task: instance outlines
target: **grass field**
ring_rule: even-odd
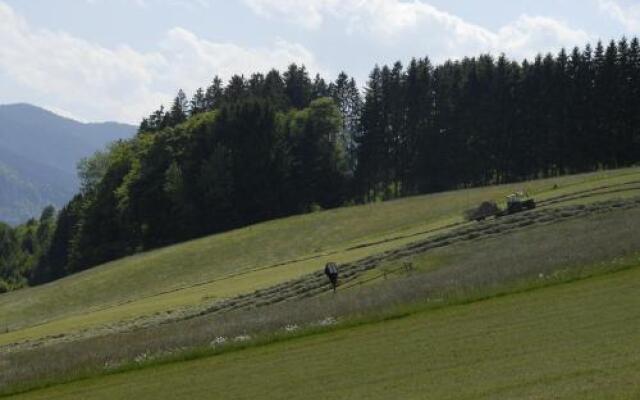
[[[259,342],[291,325],[307,327],[330,316],[344,326],[362,318],[368,321],[397,313],[397,310],[436,308],[582,279],[635,267],[640,264],[640,224],[640,208],[635,200],[631,208],[618,208],[602,213],[591,213],[566,220],[539,224],[502,234],[487,235],[416,253],[400,259],[381,260],[380,265],[339,288],[336,296],[328,294],[219,314],[211,312],[190,319],[156,324],[124,333],[104,332],[101,336],[66,337],[60,341],[47,340],[44,346],[22,346],[0,357],[0,393],[11,392],[22,387],[37,387],[43,382],[60,382],[86,375],[102,375],[106,369],[129,364],[132,360],[181,355],[194,349],[201,355],[211,355],[210,342],[217,337],[231,338],[248,335]],[[510,221],[502,219],[493,227],[489,224],[473,224],[463,230],[503,227]],[[279,298],[288,290],[296,297],[297,285],[288,284],[273,294]],[[408,258],[414,264],[412,271],[397,270]],[[251,301],[258,302],[271,298],[266,295]],[[302,285],[305,292],[313,289]],[[446,234],[453,237],[453,231]]]
[[[514,190],[526,188],[540,200],[584,192],[607,186],[640,181],[640,168],[634,168],[536,181],[512,185],[474,189],[423,196],[376,204],[346,208],[274,221],[146,253],[116,261],[53,283],[0,296],[0,346],[19,341],[59,335],[186,307],[267,287],[318,269],[329,259],[341,262],[352,261],[396,247],[429,235],[420,233],[461,221],[462,210],[488,199],[499,199]],[[588,193],[588,198],[614,196],[605,190]],[[368,243],[378,243],[365,247],[357,247]],[[584,201],[579,197],[570,201]]]
[[[85,380],[24,394],[15,399],[104,399],[125,398],[148,399],[198,398],[241,399],[255,398],[268,399],[293,398],[318,399],[342,398],[463,399],[603,399],[637,399],[640,395],[640,295],[640,267],[629,270],[571,283],[438,310],[420,312],[397,319],[342,329],[329,333],[295,339],[192,361],[152,367],[142,370]]]
[[[35,388],[47,383],[69,383],[23,394],[45,398],[80,398],[159,397],[166,391],[171,397],[202,396],[224,386],[219,398],[254,398],[259,394],[241,380],[250,379],[259,391],[272,390],[274,399],[296,392],[296,397],[421,398],[426,391],[436,398],[562,398],[561,387],[570,398],[580,398],[586,382],[600,382],[609,394],[626,398],[636,392],[612,391],[599,368],[585,371],[581,362],[567,362],[568,370],[561,373],[555,363],[545,376],[542,358],[567,357],[570,351],[577,360],[607,359],[609,349],[598,345],[597,336],[620,331],[619,343],[636,339],[628,327],[638,322],[627,310],[605,326],[587,330],[587,319],[601,320],[606,308],[604,291],[610,291],[609,303],[623,304],[640,269],[640,167],[495,187],[471,189],[346,208],[273,221],[125,258],[47,285],[0,296],[0,394]],[[536,197],[540,209],[480,223],[465,223],[462,218],[464,209],[524,188]],[[570,300],[594,309],[581,312],[572,336],[589,338],[574,345],[554,331],[580,307],[551,309],[560,302],[540,298],[536,293],[551,293],[561,299],[574,296],[576,286],[592,293]],[[230,350],[212,357],[211,341],[219,336],[230,338],[245,335],[252,337],[245,351]],[[343,283],[336,296],[326,294],[326,278],[319,272],[329,259],[341,264]],[[474,337],[475,344],[466,343],[465,332],[493,333],[496,326],[497,360],[490,360],[484,337]],[[124,374],[103,375],[122,366],[139,366],[139,358],[168,358],[169,364],[155,362]],[[307,329],[328,317],[336,318],[339,325],[322,334],[306,336]],[[264,345],[292,324],[302,326],[303,336]],[[624,342],[624,352],[611,362],[615,368],[637,358]],[[503,376],[495,372],[522,355],[521,365],[510,364],[518,374]],[[528,341],[542,345],[544,335],[554,339],[536,355]],[[309,370],[311,385],[303,387],[299,369]],[[622,276],[628,276],[628,290],[614,291]],[[185,354],[198,354],[198,361],[178,362]],[[181,371],[170,378],[156,376],[174,368]],[[455,379],[468,378],[469,386],[456,388]],[[530,323],[517,319],[517,308],[529,316]],[[164,385],[174,384],[181,389],[168,392]],[[243,379],[239,374],[243,363],[248,370]],[[560,344],[568,347],[565,355],[558,351]],[[420,365],[419,355],[429,362]]]

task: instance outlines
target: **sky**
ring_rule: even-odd
[[[320,73],[327,79],[334,79],[343,69],[363,86],[374,65],[390,64],[399,60],[405,64],[413,57],[429,56],[434,63],[483,53],[502,54],[519,61],[543,53],[623,37],[640,36],[640,0],[235,0],[0,0],[0,104],[28,102],[81,121],[118,121],[136,124],[161,104],[169,104],[180,87],[190,95],[199,87],[206,87],[216,74],[226,80],[233,74],[265,73],[272,68],[283,69],[292,62],[305,65],[312,74]]]

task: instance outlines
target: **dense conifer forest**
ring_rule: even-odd
[[[232,77],[226,84],[217,77],[190,98],[181,90],[169,108],[160,107],[141,122],[139,132],[134,139],[119,141],[78,165],[83,189],[57,214],[48,207],[40,219],[15,228],[0,224],[0,291],[46,282],[129,254],[274,218],[350,204],[385,200],[404,196],[632,165],[640,160],[640,46],[637,38],[623,40],[544,55],[520,62],[486,55],[433,65],[428,58],[413,59],[407,65],[375,66],[363,90],[344,72],[331,82],[319,76],[311,77],[304,67],[292,65],[286,70]]]

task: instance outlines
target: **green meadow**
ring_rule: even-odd
[[[639,194],[635,182],[640,182],[640,169],[632,168],[527,182],[510,185],[462,190],[361,206],[354,206],[273,221],[140,254],[110,263],[43,286],[17,291],[0,296],[0,345],[90,329],[140,317],[175,310],[254,291],[321,269],[326,261],[348,262],[391,249],[431,235],[433,231],[441,231],[453,223],[461,223],[464,210],[488,199],[500,200],[512,191],[526,189],[538,200],[566,197],[566,202],[584,202]]]
[[[74,382],[20,395],[16,399],[103,399],[126,398],[149,399],[199,398],[222,399],[273,399],[290,398],[321,399],[341,398],[464,399],[637,399],[640,395],[640,325],[639,267],[575,282],[462,305],[418,312],[402,317],[236,351],[192,361],[180,362]]]

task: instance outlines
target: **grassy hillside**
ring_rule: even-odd
[[[634,277],[640,267],[640,195],[640,169],[629,169],[500,187],[480,188],[318,213],[274,221],[120,260],[54,283],[0,297],[0,310],[11,324],[0,336],[0,394],[36,388],[48,383],[71,382],[42,391],[42,396],[124,396],[122,390],[138,396],[137,387],[146,388],[145,395],[154,396],[161,392],[200,397],[227,381],[222,398],[237,398],[257,396],[218,368],[220,362],[238,374],[244,362],[250,373],[287,361],[277,374],[263,378],[277,383],[272,396],[281,397],[286,393],[302,393],[302,397],[372,397],[393,394],[397,397],[418,398],[426,389],[437,398],[453,397],[454,379],[436,378],[447,373],[468,378],[469,386],[454,398],[546,397],[572,385],[554,365],[548,375],[540,374],[541,365],[555,355],[564,357],[570,378],[583,374],[588,381],[600,380],[600,371],[583,372],[581,362],[566,362],[569,352],[577,361],[608,357],[608,349],[596,347],[604,333],[626,343],[634,316],[627,313],[614,321],[600,318],[614,307],[593,299],[606,297],[601,291],[582,285],[586,298],[574,298],[572,286],[609,279],[605,289],[612,304],[625,303],[628,290],[617,291],[618,276]],[[461,221],[462,210],[485,199],[496,199],[523,187],[535,193],[539,209],[478,223]],[[484,336],[472,344],[460,343],[459,332],[493,332],[504,320],[515,328],[494,340],[497,360],[490,359]],[[329,295],[321,268],[328,259],[340,262],[341,284],[336,295]],[[551,309],[561,301],[545,299],[559,287],[570,290],[559,298],[582,302],[579,307]],[[239,352],[234,344],[211,348],[212,339],[224,336],[229,341],[248,335],[247,349]],[[574,326],[565,324],[564,338],[546,326],[543,320],[561,328],[564,320],[571,320],[576,309],[586,308]],[[179,370],[169,381],[179,389],[170,392],[156,381],[158,371]],[[566,342],[568,337],[582,337],[588,318],[604,323],[575,345]],[[310,371],[309,389],[285,378],[302,368]],[[519,298],[497,312],[478,306]],[[507,370],[506,364],[522,375],[480,373],[476,369]],[[383,383],[398,380],[399,385],[381,386],[366,376],[380,376]],[[324,383],[337,387],[337,392],[315,393]],[[528,326],[515,315],[518,308],[533,321]],[[626,354],[611,361],[615,365],[628,365]],[[574,346],[561,355],[555,346],[558,339],[563,346]],[[343,353],[347,351],[356,364],[344,365]],[[293,340],[283,327],[298,326]],[[191,354],[200,359],[191,363],[178,362]],[[263,388],[274,388],[261,377],[256,382]],[[529,341],[541,346],[540,354],[534,354]],[[298,358],[283,354],[281,349],[293,349]],[[333,319],[329,327],[318,328],[318,322]],[[103,376],[124,367],[125,374]],[[532,300],[536,292],[544,292],[543,300]],[[628,395],[615,391],[603,384],[608,394]],[[455,310],[473,308],[458,317]],[[419,354],[431,362],[419,365]],[[569,397],[579,398],[581,393],[568,391]],[[413,365],[412,371],[399,373],[407,365]],[[146,368],[133,373],[130,366]],[[135,387],[121,383],[130,378]],[[585,384],[577,379],[576,391]],[[304,359],[321,361],[305,365]],[[532,392],[523,391],[531,382]],[[91,377],[82,382],[73,379]]]
[[[501,198],[512,191],[526,187],[539,200],[561,199],[563,204],[634,195],[640,193],[640,168],[535,181],[512,185],[473,189],[404,199],[391,202],[352,207],[279,220],[205,238],[116,261],[44,286],[15,292],[0,296],[0,333],[0,345],[21,341],[59,335],[116,323],[120,321],[214,301],[276,284],[320,269],[328,259],[346,263],[429,237],[435,231],[460,222],[463,210],[484,200]],[[557,204],[549,201],[548,208]]]
[[[16,397],[22,399],[101,399],[124,398],[151,399],[178,398],[263,399],[296,397],[310,399],[340,398],[467,399],[555,398],[560,399],[637,399],[640,395],[640,351],[638,347],[640,319],[637,311],[640,306],[637,283],[640,279],[640,268],[572,283],[465,305],[417,313],[406,317],[273,344],[198,360],[161,366],[62,385]]]

